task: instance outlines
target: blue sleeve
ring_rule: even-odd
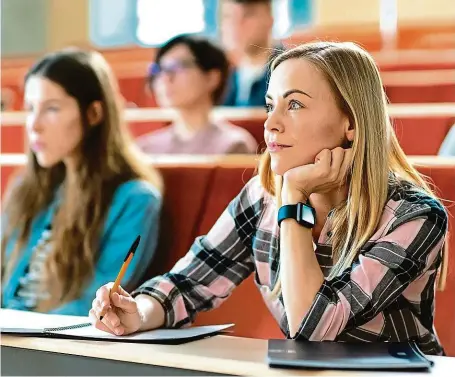
[[[453,125],[446,136],[442,144],[438,153],[439,156],[446,157],[455,157],[455,125]]]
[[[226,87],[225,93],[223,98],[222,103],[223,106],[232,107],[236,106],[237,88],[236,77],[237,75],[235,69],[230,75],[227,82]]]
[[[161,195],[147,184],[134,181],[121,185],[115,193],[111,207],[107,216],[103,233],[101,240],[99,257],[95,267],[94,276],[79,299],[69,302],[49,312],[51,314],[77,315],[82,316],[87,315],[98,288],[107,283],[115,280],[130,247],[138,235],[141,235],[141,242],[120,284],[127,289],[136,288],[154,257],[158,236],[159,218],[161,207]]]

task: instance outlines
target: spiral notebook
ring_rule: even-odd
[[[270,367],[287,368],[321,369],[340,370],[404,370],[419,370],[424,371],[428,370],[433,366],[433,362],[427,359],[414,343],[365,343],[321,342],[286,340],[268,340],[268,350],[267,361]]]
[[[222,333],[234,325],[232,324],[227,324],[208,326],[199,326],[177,329],[159,329],[122,336],[116,336],[102,331],[95,328],[87,321],[87,317],[59,316],[9,310],[2,309],[0,313],[0,329],[2,334],[7,335],[53,338],[119,342],[161,344],[182,344]],[[24,326],[25,323],[30,326]]]

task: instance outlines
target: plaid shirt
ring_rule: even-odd
[[[383,342],[415,341],[424,353],[442,355],[443,351],[433,327],[435,284],[438,269],[442,259],[442,247],[447,231],[447,212],[437,201],[426,195],[412,190],[408,184],[399,185],[395,184],[390,186],[389,197],[376,232],[364,246],[352,266],[337,277],[330,280],[326,278],[315,297],[312,306],[302,320],[296,338],[314,341]],[[276,217],[277,210],[274,198],[267,194],[256,177],[250,181],[230,204],[207,235],[196,239],[189,252],[179,260],[170,272],[147,281],[132,294],[146,294],[155,298],[163,305],[166,314],[165,327],[179,327],[190,324],[198,312],[218,307],[242,281],[254,272],[256,283],[268,307],[288,338],[289,330],[282,295],[275,299],[270,295],[277,276],[276,272],[279,264],[279,230]],[[331,219],[330,213],[317,243],[315,253],[323,273],[327,277],[332,265],[332,248],[330,239]]]

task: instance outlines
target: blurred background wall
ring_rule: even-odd
[[[200,2],[212,9],[216,8],[218,0],[145,0],[145,2],[136,0],[2,0],[2,58],[35,55],[69,45],[90,46],[101,48],[121,48],[134,46],[139,25],[137,11],[148,2],[148,7],[165,11],[168,3],[170,8],[176,9],[184,3],[191,7]],[[431,29],[439,33],[439,43],[445,42],[455,44],[454,34],[448,32],[454,30],[455,6],[453,0],[363,0],[309,0],[275,0],[275,7],[278,12],[289,6],[292,14],[300,13],[300,20],[287,33],[287,37],[304,32],[325,31],[331,35],[339,31],[341,36],[346,32],[359,34],[359,38],[364,38],[380,35],[381,15],[389,15],[388,27],[393,27],[395,11],[398,25],[396,29]]]

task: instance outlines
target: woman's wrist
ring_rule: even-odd
[[[136,297],[137,307],[141,322],[140,326],[139,331],[143,331],[155,329],[163,326],[165,321],[165,314],[164,309],[160,303],[154,298],[148,295],[141,294]]]
[[[296,204],[300,202],[304,203],[308,201],[310,195],[310,191],[308,189],[304,188],[294,188],[289,185],[285,183],[284,183],[282,188],[281,197],[282,205],[289,205]]]

